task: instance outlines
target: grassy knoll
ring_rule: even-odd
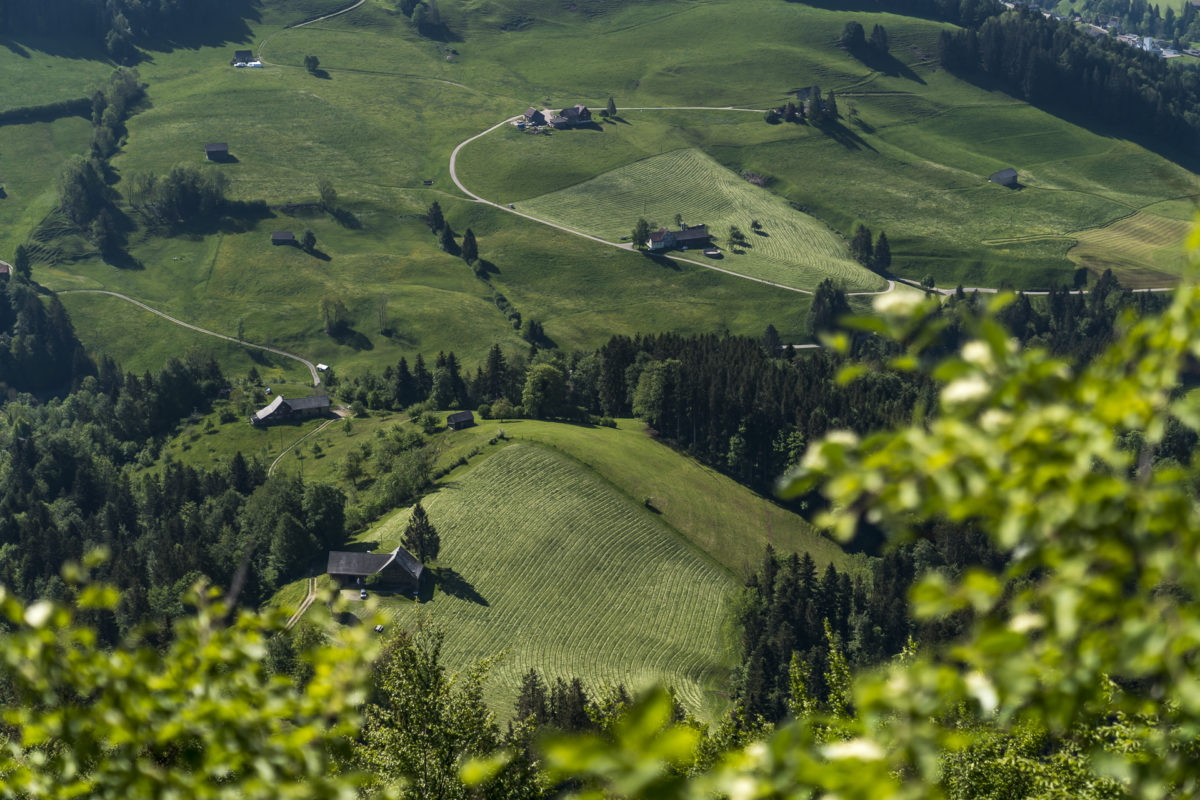
[[[29,232],[57,203],[56,178],[71,157],[84,152],[91,139],[91,124],[82,118],[70,117],[51,122],[0,126],[0,186],[4,187],[4,197],[0,198],[0,259],[10,260],[17,245],[24,242]]]
[[[517,444],[496,453],[424,502],[442,537],[438,589],[429,603],[386,602],[400,623],[410,623],[422,612],[447,629],[444,657],[451,667],[462,667],[479,658],[506,653],[495,666],[485,695],[491,707],[503,713],[511,708],[522,674],[534,666],[551,678],[579,676],[593,689],[620,683],[637,690],[657,681],[673,685],[688,708],[709,719],[723,703],[712,691],[731,662],[720,631],[736,584],[731,575],[697,552],[650,513],[598,479],[584,467],[546,449]],[[402,510],[367,534],[387,549],[398,544],[408,513]]]
[[[823,278],[831,277],[853,290],[875,290],[885,288],[883,280],[850,259],[844,243],[816,220],[791,208],[784,200],[740,178],[698,150],[684,149],[640,161],[569,188],[521,203],[524,211],[614,241],[628,236],[634,220],[643,215],[653,223],[674,227],[673,216],[681,213],[686,224],[706,223],[726,253],[720,264],[723,268],[799,288],[814,289]],[[737,225],[749,241],[745,248],[734,249],[725,239],[732,225]],[[751,220],[759,220],[761,231],[751,231]]]

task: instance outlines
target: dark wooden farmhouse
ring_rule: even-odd
[[[532,125],[546,125],[546,119],[542,112],[531,106],[524,113],[524,119],[527,124]]]
[[[575,106],[563,109],[559,115],[567,120],[567,124],[571,126],[591,122],[592,118],[590,110],[585,106],[577,103]]]
[[[296,239],[294,235],[291,231],[277,231],[272,233],[271,238],[271,243],[274,245],[296,245]]]
[[[210,161],[226,161],[229,157],[229,148],[227,143],[210,143],[205,145],[205,152],[206,158]]]
[[[447,425],[450,430],[458,430],[476,425],[472,411],[463,411],[450,414],[447,418]]]
[[[704,224],[691,226],[683,225],[679,231],[672,231],[662,228],[650,234],[649,245],[650,250],[657,251],[678,247],[683,248],[708,248],[711,244],[711,235]]]
[[[993,183],[1012,188],[1018,186],[1018,178],[1017,171],[1013,168],[1008,168],[999,171],[991,175],[988,180]]]
[[[254,60],[253,50],[236,50],[233,59],[232,64],[246,64]]]
[[[324,415],[329,413],[331,404],[328,396],[318,396],[301,398],[287,399],[278,395],[271,403],[250,417],[250,425],[261,426]]]
[[[391,588],[407,592],[418,592],[425,569],[423,564],[399,545],[393,552],[380,554],[355,552],[331,551],[328,558],[327,573],[342,584],[362,585],[370,576],[377,576],[378,582]]]

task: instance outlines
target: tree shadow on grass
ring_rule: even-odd
[[[350,347],[358,351],[366,351],[373,350],[374,346],[371,340],[362,333],[343,323],[341,323],[333,328],[329,335],[340,345]]]
[[[4,47],[17,56],[28,59],[32,57],[26,49],[16,42],[6,37],[4,37],[0,39],[0,46]]]
[[[319,68],[309,72],[310,75],[319,79],[326,80],[331,80],[332,76],[325,69]]]
[[[870,145],[857,134],[838,121],[827,120],[817,124],[817,128],[844,147],[849,150],[859,150],[864,149],[877,152],[875,148]]]
[[[882,53],[869,46],[851,52],[859,61],[872,70],[882,73],[890,77],[901,77],[926,86],[926,82],[909,67],[890,53]]]
[[[672,259],[664,255],[646,250],[642,251],[642,255],[649,260],[662,267],[672,269],[676,271],[681,271],[681,267]]]
[[[486,607],[490,605],[486,599],[479,593],[475,587],[460,574],[450,567],[439,567],[432,570],[437,587],[445,594],[472,603]]]

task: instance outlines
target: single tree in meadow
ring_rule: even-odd
[[[885,232],[880,232],[874,247],[873,258],[873,267],[877,272],[885,273],[890,269],[891,263],[891,259],[890,246]]]
[[[465,232],[461,245],[462,257],[468,264],[473,264],[478,258],[478,249],[476,239],[472,230],[469,227]]]
[[[418,501],[415,505],[402,537],[402,543],[407,550],[423,563],[437,559],[440,549],[440,540],[438,532],[430,520],[422,504]]]
[[[304,58],[304,65],[306,70],[311,74],[315,75],[319,69],[319,58],[314,55],[306,55]]]
[[[312,254],[314,251],[316,244],[316,238],[314,233],[310,230],[305,230],[301,240],[302,249],[307,253]]]
[[[25,280],[31,280],[31,264],[27,248],[23,245],[18,245],[15,252],[13,264],[13,268],[17,276]]]
[[[611,95],[608,99],[606,109],[608,116],[612,117],[617,115],[617,108],[614,99]]]
[[[634,249],[639,249],[645,246],[650,235],[650,226],[647,220],[643,218],[639,218],[632,232],[632,241]]]
[[[880,54],[886,54],[888,51],[888,38],[886,30],[882,25],[876,24],[873,29],[870,38],[870,46]]]
[[[317,182],[317,187],[321,203],[324,211],[332,213],[338,209],[338,194],[336,190],[328,179],[322,178]]]
[[[872,262],[873,249],[870,229],[859,223],[855,228],[854,234],[850,244],[850,251],[853,258],[861,264],[868,265]]]
[[[436,233],[440,232],[445,225],[445,221],[442,211],[438,202],[434,201],[429,208],[426,216],[427,222],[431,230]]]
[[[845,24],[840,39],[842,46],[853,52],[862,48],[866,43],[865,32],[861,24],[856,21],[850,21]]]

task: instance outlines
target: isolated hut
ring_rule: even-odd
[[[450,414],[447,418],[447,425],[450,430],[458,430],[476,425],[471,411],[463,411]]]
[[[229,157],[229,148],[227,143],[210,143],[205,145],[205,155],[208,161],[226,161]]]
[[[999,171],[991,175],[988,180],[990,182],[1011,188],[1015,188],[1018,184],[1018,178],[1017,171],[1013,168],[1008,168]]]
[[[327,573],[342,584],[362,585],[370,576],[377,576],[380,582],[396,589],[408,592],[418,592],[425,566],[400,545],[394,550],[383,554],[339,551],[330,551],[327,564]]]
[[[243,66],[254,60],[253,52],[250,50],[236,50],[231,64],[236,65],[241,64]]]
[[[272,233],[271,238],[271,243],[274,245],[296,245],[296,239],[294,235],[291,231],[277,231]]]

